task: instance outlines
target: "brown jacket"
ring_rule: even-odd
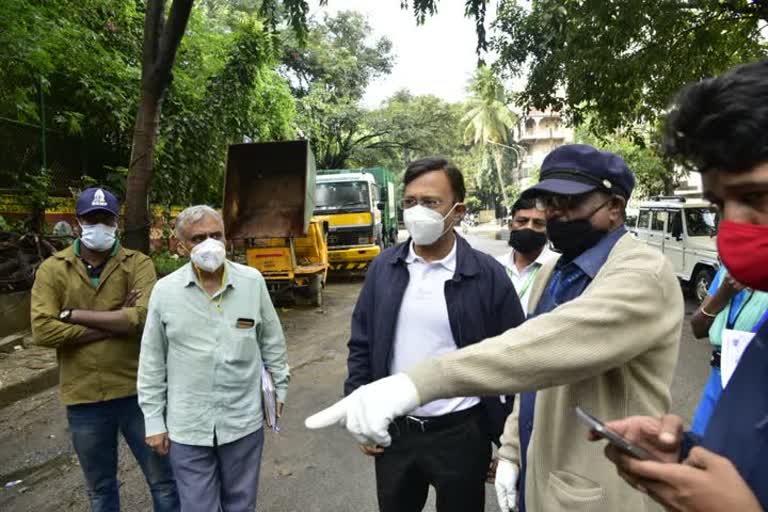
[[[617,242],[604,265],[582,295],[499,336],[424,363],[407,372],[416,385],[421,404],[440,398],[515,393],[526,390],[538,389],[533,434],[529,447],[526,487],[526,508],[531,512],[569,511],[574,512],[600,512],[660,510],[649,498],[628,486],[617,474],[614,466],[604,457],[602,443],[586,442],[586,429],[573,413],[577,404],[599,418],[608,420],[637,414],[657,416],[669,410],[669,391],[676,364],[684,311],[682,294],[677,280],[665,256],[627,234]],[[514,458],[503,449],[501,456]]]
[[[98,402],[135,395],[141,334],[146,316],[150,292],[156,281],[155,269],[151,260],[142,253],[120,247],[107,261],[97,288],[92,285],[82,262],[75,254],[74,245],[49,257],[39,268],[32,291],[31,318],[33,336],[36,344],[56,349],[60,368],[60,388],[62,402],[67,405]],[[84,309],[102,311],[122,309],[136,328],[132,336],[110,338],[87,344],[78,344],[77,340],[86,331],[85,327],[61,322],[58,318],[62,309]],[[133,289],[141,290],[142,294],[135,307],[121,308],[126,296]]]

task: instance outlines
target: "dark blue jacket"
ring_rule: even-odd
[[[345,395],[359,387],[390,375],[396,321],[409,278],[406,261],[411,240],[386,250],[376,258],[368,268],[365,282],[353,313],[349,344],[348,373],[344,388]],[[456,270],[453,279],[445,282],[445,295],[452,334],[458,346],[463,347],[500,334],[523,323],[524,317],[517,294],[503,266],[490,256],[475,250],[462,238],[457,235]],[[487,412],[489,433],[494,441],[500,436],[507,415],[511,412],[512,399],[505,404],[496,396],[482,399]]]
[[[732,462],[758,499],[763,509],[768,510],[768,324],[764,324],[746,350],[716,406],[703,438],[700,442],[701,446],[727,458]]]

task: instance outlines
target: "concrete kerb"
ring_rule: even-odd
[[[23,331],[0,338],[0,353],[12,353],[16,350],[16,347],[24,348],[25,339],[30,335],[30,331]]]
[[[3,350],[0,350],[0,408],[4,407],[55,386],[59,383],[59,370],[55,349],[31,346],[31,334],[27,331],[3,338]]]
[[[509,235],[509,230],[505,226],[501,226],[496,222],[492,222],[488,223],[482,224],[469,228],[468,233],[477,236],[493,240],[507,240]]]

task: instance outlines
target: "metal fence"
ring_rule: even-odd
[[[0,188],[19,189],[32,176],[39,174],[41,169],[45,168],[50,172],[52,181],[52,190],[65,190],[86,173],[87,152],[86,143],[82,137],[66,135],[30,124],[20,122],[5,118],[0,118]]]

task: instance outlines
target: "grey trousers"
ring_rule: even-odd
[[[264,433],[262,429],[231,443],[211,447],[187,445],[171,441],[170,460],[176,480],[180,499],[182,512],[255,512],[261,458],[264,441]]]

